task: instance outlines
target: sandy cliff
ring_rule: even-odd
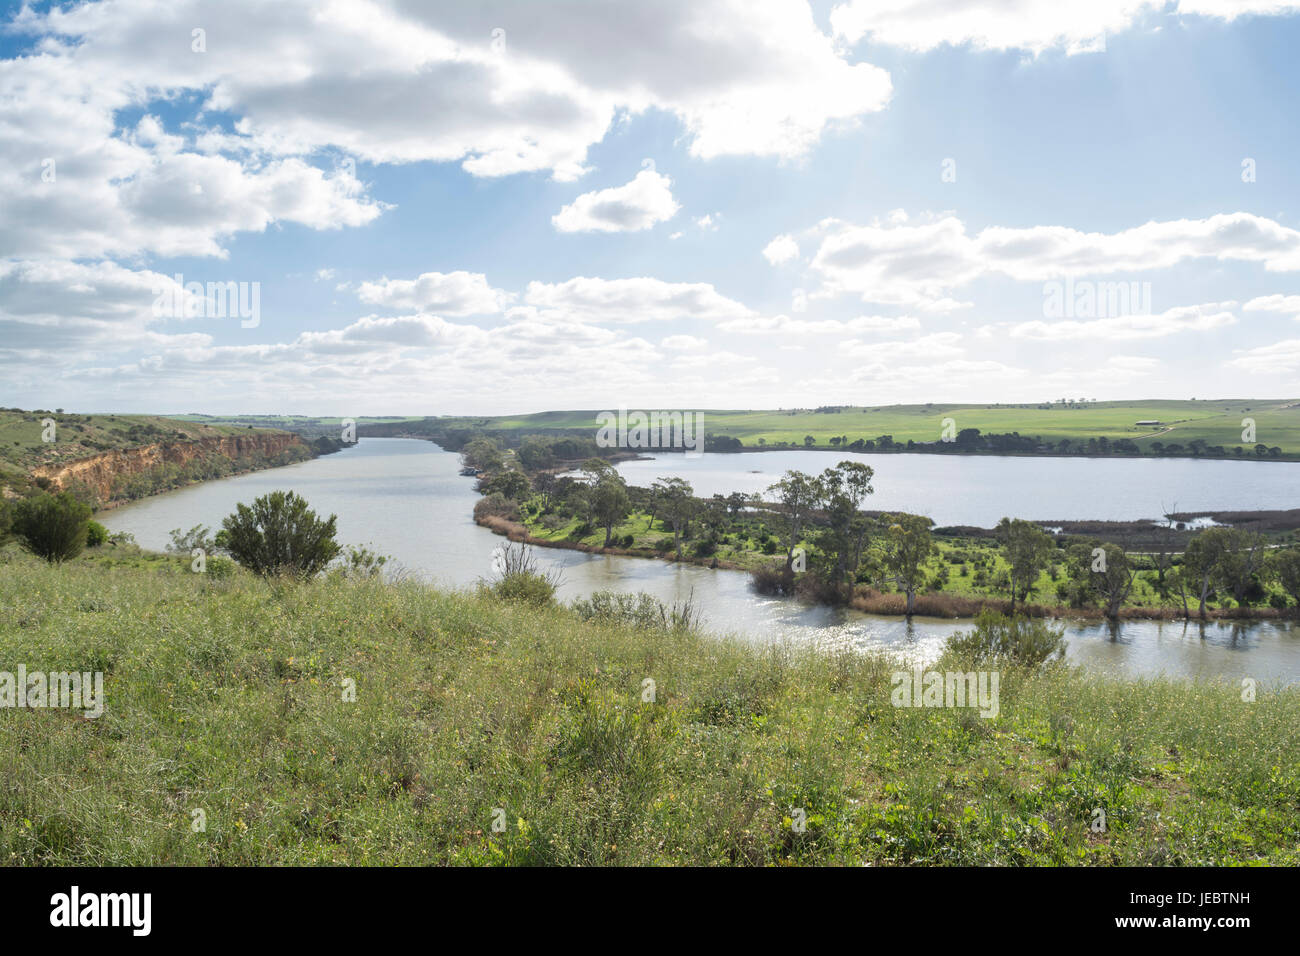
[[[105,452],[84,458],[38,466],[32,472],[33,477],[46,477],[61,489],[72,482],[80,482],[93,489],[103,502],[111,500],[115,478],[144,473],[163,464],[182,465],[196,458],[221,455],[237,462],[259,456],[275,456],[294,446],[306,446],[297,435],[285,432],[263,432],[248,435],[215,437],[183,441],[162,442],[128,449]]]

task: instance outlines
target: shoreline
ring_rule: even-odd
[[[709,569],[750,573],[751,569],[730,561],[684,555],[679,561],[673,554],[665,555],[648,549],[611,546],[607,548],[578,542],[537,537],[523,523],[494,515],[474,516],[475,524],[512,541],[532,546],[594,554],[658,560],[671,564],[687,564]],[[1260,622],[1268,620],[1292,620],[1298,617],[1273,608],[1209,608],[1204,619],[1195,613],[1184,614],[1179,607],[1122,607],[1114,624],[1126,621],[1184,621],[1188,623],[1206,623],[1224,621]],[[911,616],[936,620],[967,620],[985,609],[1009,614],[1010,600],[1001,598],[975,597],[940,591],[917,595],[916,610]],[[908,617],[894,607],[906,602],[903,594],[880,592],[868,585],[856,585],[849,603],[839,606],[880,617]],[[1110,621],[1100,608],[1072,608],[1057,604],[1021,603],[1014,610],[1029,617],[1063,621],[1106,623]],[[938,604],[959,606],[960,613],[936,613]],[[831,606],[803,600],[796,595],[780,595],[786,599],[814,606]]]

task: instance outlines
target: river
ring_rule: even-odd
[[[148,498],[105,513],[100,519],[110,530],[130,532],[143,547],[161,550],[169,541],[169,530],[203,524],[215,529],[235,505],[274,490],[296,490],[320,513],[337,515],[340,542],[372,546],[408,573],[444,586],[467,587],[491,575],[492,552],[503,540],[473,523],[474,479],[459,476],[459,457],[421,440],[366,438],[351,448],[310,461],[200,484]],[[541,566],[562,572],[561,598],[568,600],[598,590],[645,591],[671,603],[692,596],[703,612],[706,627],[757,641],[797,641],[825,647],[886,648],[920,660],[933,659],[947,636],[970,622],[916,618],[911,622],[754,595],[746,574],[647,559],[597,555],[557,549],[536,549]],[[889,499],[897,507],[943,515],[946,523],[985,524],[971,515],[1039,513],[1047,518],[1115,516],[1113,501],[1131,494],[1150,501],[1150,484],[1166,480],[1177,486],[1186,478],[1180,466],[1227,465],[1250,492],[1273,504],[1243,504],[1241,497],[1221,507],[1284,507],[1269,475],[1253,475],[1248,463],[1164,459],[1140,463],[1172,466],[1166,471],[1151,469],[1122,490],[1093,464],[1130,465],[1123,459],[948,458],[934,455],[880,455],[876,482],[880,487],[872,508]],[[1166,675],[1289,682],[1300,680],[1300,630],[1285,622],[1260,622],[1248,625],[1133,621],[1112,629],[1104,624],[1066,622],[1070,658],[1092,670],[1124,676]],[[697,494],[763,488],[749,469],[762,466],[765,484],[789,466],[812,472],[835,462],[819,453],[797,451],[624,463],[629,479],[647,484],[660,474],[681,474],[697,482]],[[1088,497],[1063,514],[1068,499],[1023,492],[1018,502],[1007,488],[1025,488],[1015,469],[1040,467],[1043,462],[1064,462],[1088,475],[1098,508],[1087,510]],[[931,477],[904,496],[886,488],[932,467]],[[1213,487],[1201,498],[1179,500],[1179,510],[1215,507]],[[1277,474],[1296,465],[1256,463],[1258,472]],[[1144,517],[1140,504],[1121,508],[1125,517]],[[730,486],[720,474],[727,460],[735,463]],[[938,474],[953,477],[945,487]]]

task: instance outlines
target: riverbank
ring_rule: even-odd
[[[9,786],[0,791],[0,853],[10,865],[428,865],[432,864],[737,865],[1175,865],[1300,864],[1300,690],[1261,685],[1250,703],[1237,684],[1106,680],[1059,669],[1047,674],[1002,667],[995,717],[967,708],[893,707],[892,661],[880,655],[826,654],[784,646],[761,648],[702,635],[583,621],[564,608],[525,608],[420,586],[328,577],[296,586],[267,582],[238,571],[224,581],[189,573],[187,560],[147,555],[113,566],[93,556],[59,568],[13,556],[0,575],[0,659],[38,671],[103,671],[104,712],[93,720],[66,710],[10,709],[0,719],[0,750]]]
[[[494,513],[492,507],[475,507],[474,522],[496,534],[532,546],[629,557],[747,572],[761,578],[773,578],[782,562],[775,537],[767,536],[761,519],[709,540],[705,554],[699,554],[689,542],[679,558],[673,549],[672,528],[645,511],[635,511],[614,526],[610,537],[619,544],[603,546],[604,530],[591,528],[580,518],[571,516],[547,529],[544,510],[531,511],[523,518]],[[1012,601],[996,594],[1010,568],[991,532],[937,538],[926,587],[915,597],[914,615],[942,619],[970,619],[983,610],[1011,613]],[[1201,620],[1196,600],[1185,605],[1177,590],[1161,582],[1171,574],[1172,562],[1162,569],[1138,570],[1118,620]],[[906,616],[906,595],[861,582],[839,602],[864,613],[885,616]],[[1087,621],[1105,620],[1103,608],[1060,601],[1018,601],[1015,609],[1029,617]],[[1297,607],[1287,605],[1279,593],[1279,605],[1207,607],[1204,620],[1272,620],[1297,617]],[[1038,574],[1031,593],[1041,595],[1070,594],[1063,567],[1068,557],[1062,552]],[[1171,531],[1163,546],[1167,552],[1183,547],[1190,538]],[[1075,522],[1081,529],[1112,525],[1131,532],[1127,525],[1110,522]],[[817,597],[795,590],[791,596],[817,603]],[[763,542],[761,551],[746,545]],[[1070,534],[1061,544],[1076,539]]]

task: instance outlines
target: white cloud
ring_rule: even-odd
[[[720,294],[709,283],[672,283],[649,277],[614,279],[577,277],[558,284],[530,282],[524,298],[529,305],[550,314],[578,321],[621,324],[679,319],[691,319],[703,321],[722,321],[751,315],[750,310],[742,304]]]
[[[1235,303],[1230,302],[1177,307],[1158,314],[1116,316],[1083,321],[1071,320],[1036,320],[1013,325],[1009,331],[1010,337],[1045,341],[1091,340],[1120,341],[1159,338],[1187,331],[1206,331],[1234,324],[1237,320],[1231,310]]]
[[[950,215],[919,224],[823,225],[827,233],[810,265],[823,280],[821,294],[858,293],[863,300],[945,310],[958,305],[948,294],[953,290],[985,276],[1001,275],[1022,281],[1041,281],[1071,276],[1143,272],[1169,267],[1190,259],[1208,258],[1262,263],[1267,271],[1300,271],[1300,233],[1266,218],[1239,211],[1200,219],[1151,222],[1115,233],[1089,233],[1062,226],[988,227],[972,237],[960,220]]]
[[[1261,311],[1280,314],[1288,314],[1300,321],[1300,295],[1291,295],[1273,294],[1268,296],[1257,297],[1250,300],[1243,306],[1243,311]]]
[[[560,181],[582,175],[588,148],[601,140],[620,111],[662,110],[679,117],[695,156],[745,155],[798,156],[815,144],[827,128],[885,108],[892,92],[886,71],[844,58],[802,0],[663,0],[650,7],[637,0],[610,2],[507,0],[491,4],[432,4],[393,0],[283,0],[273,5],[256,0],[119,0],[22,14],[24,29],[48,37],[44,47],[63,71],[90,87],[105,86],[120,98],[139,99],[155,92],[202,91],[211,108],[236,115],[250,147],[284,155],[335,147],[372,162],[459,161],[474,175],[489,176],[548,169]],[[192,25],[207,24],[207,53],[195,54],[189,46]]]
[[[1105,35],[1123,32],[1164,12],[1201,15],[1230,20],[1246,15],[1280,15],[1300,12],[1300,4],[1291,0],[1001,0],[995,4],[984,0],[851,0],[833,7],[830,18],[833,32],[853,44],[867,36],[873,41],[916,51],[927,51],[942,45],[969,45],[982,50],[1020,50],[1036,55],[1055,48],[1070,54],[1105,50]]]
[[[456,271],[450,273],[428,272],[413,280],[390,279],[386,277],[374,282],[363,282],[356,293],[362,302],[394,309],[430,311],[454,316],[497,313],[514,297],[509,293],[491,287],[484,274]]]
[[[1288,339],[1265,346],[1237,351],[1236,357],[1227,362],[1228,366],[1254,374],[1300,373],[1300,339]]]
[[[799,254],[799,247],[794,238],[789,235],[780,235],[771,240],[763,250],[763,255],[771,265],[778,265],[797,258]]]
[[[42,368],[65,366],[107,350],[140,349],[204,345],[211,340],[207,332],[174,333],[159,330],[175,320],[168,310],[155,310],[154,305],[163,293],[175,298],[183,317],[188,296],[172,277],[149,271],[134,271],[110,262],[89,264],[50,260],[41,262],[0,262],[0,349],[15,360],[40,361]]]
[[[661,342],[661,347],[667,350],[676,352],[693,351],[702,351],[708,348],[707,341],[699,337],[687,335],[675,335],[664,338]]]
[[[863,316],[848,320],[827,319],[823,320],[793,319],[785,315],[767,316],[755,315],[721,322],[719,326],[721,330],[747,335],[771,335],[796,336],[834,334],[873,334],[919,330],[920,324],[916,318],[908,316],[893,317],[873,316]]]
[[[681,206],[672,197],[670,178],[653,170],[642,170],[633,180],[622,186],[586,193],[578,197],[552,218],[553,225],[561,232],[597,231],[610,232],[623,232],[644,230],[673,217]]]

